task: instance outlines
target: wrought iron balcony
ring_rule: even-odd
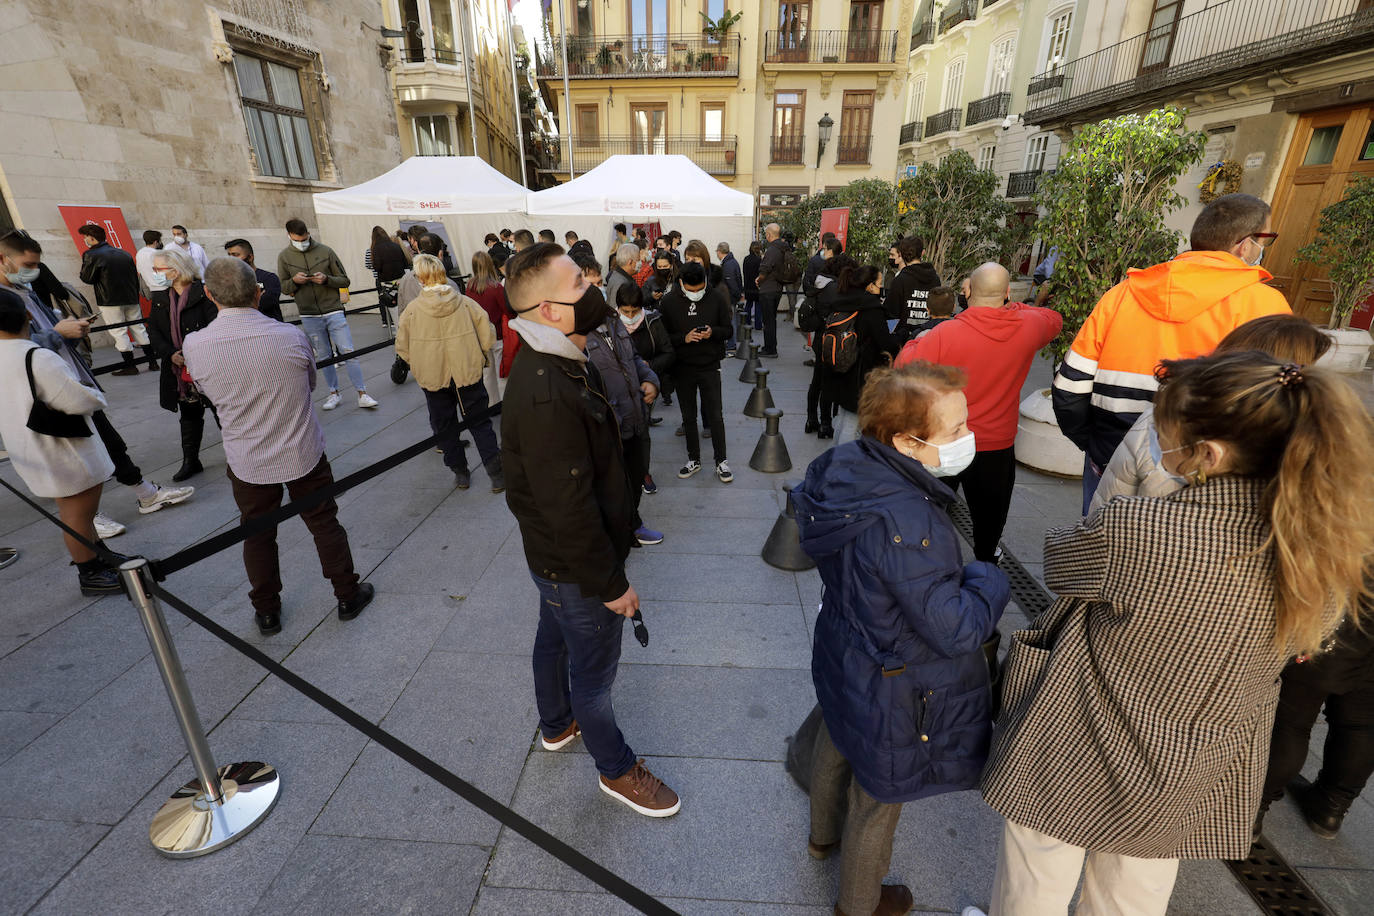
[[[841,136],[838,141],[836,151],[836,162],[842,164],[867,164],[869,161],[872,142],[872,133],[863,133],[846,136]]]
[[[963,110],[959,108],[952,108],[927,117],[925,124],[925,138],[929,139],[939,134],[952,131],[957,131],[960,127],[960,118]]]
[[[774,164],[799,164],[803,162],[803,154],[805,143],[805,136],[801,134],[788,134],[786,135],[772,137],[770,141],[770,161]]]
[[[1185,89],[1223,86],[1236,80],[1374,45],[1374,5],[1367,0],[1326,0],[1320,3],[1285,0],[1225,0],[1035,76],[1028,87],[1027,122],[1044,125],[1068,119],[1089,120],[1101,113],[1138,108],[1174,97]]]
[[[736,171],[737,137],[728,135],[718,140],[707,140],[697,136],[672,135],[655,138],[598,135],[589,137],[578,136],[572,144],[565,138],[550,140],[551,154],[555,163],[551,170],[565,172],[569,169],[569,149],[571,145],[572,164],[579,175],[602,163],[612,155],[623,154],[652,155],[685,155],[706,172],[718,176],[733,176]]]
[[[898,32],[889,30],[828,30],[807,32],[783,31],[769,31],[765,33],[764,63],[896,63]]]
[[[976,0],[959,0],[947,6],[939,20],[939,32],[943,34],[962,22],[974,19],[976,15]]]
[[[903,144],[922,141],[923,135],[923,130],[924,124],[920,121],[907,122],[902,126],[900,134],[899,143]]]
[[[929,20],[918,25],[913,24],[913,29],[911,35],[911,47],[913,50],[923,45],[934,43],[935,28],[934,23]]]
[[[555,37],[537,47],[537,75],[543,79],[561,78],[563,74],[563,56],[565,43],[569,77],[583,79],[609,79],[695,76],[734,77],[739,74],[740,38],[732,35],[716,42],[698,33],[683,35],[638,36],[612,35]]]
[[[970,126],[988,121],[1005,117],[1008,113],[1011,96],[1011,92],[1000,92],[974,101],[968,104],[965,126]]]
[[[1024,199],[1033,197],[1037,189],[1040,178],[1044,174],[1043,170],[1014,172],[1009,175],[1006,195],[1006,199]]]

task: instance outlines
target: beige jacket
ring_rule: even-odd
[[[426,390],[437,391],[446,388],[451,381],[460,388],[480,382],[487,362],[487,353],[495,344],[495,332],[486,313],[475,301],[448,287],[437,290],[426,289],[410,303],[400,317],[396,340],[396,354],[408,362],[416,381]]]

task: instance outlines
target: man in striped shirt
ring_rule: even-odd
[[[1252,195],[1234,194],[1218,197],[1199,214],[1191,230],[1191,249],[1162,264],[1128,272],[1128,276],[1102,297],[1079,331],[1054,380],[1052,395],[1055,415],[1064,434],[1085,452],[1083,510],[1086,515],[1104,468],[1131,426],[1152,401],[1158,386],[1153,373],[1160,360],[1189,358],[1209,353],[1233,329],[1256,317],[1291,312],[1283,293],[1263,284],[1273,276],[1258,266],[1268,245],[1278,236],[1270,230],[1270,205]]]
[[[281,507],[283,487],[294,501],[333,484],[332,470],[324,454],[325,438],[310,399],[316,383],[316,369],[309,340],[299,328],[273,320],[257,311],[260,290],[252,267],[229,256],[212,259],[205,272],[204,290],[220,311],[215,322],[185,338],[183,353],[189,375],[218,408],[233,494],[244,525]],[[337,519],[337,505],[331,497],[299,514],[314,538],[324,576],[333,583],[340,620],[351,620],[367,606],[374,594],[373,585],[361,582],[355,570],[346,532]],[[275,526],[245,539],[243,553],[257,625],[265,636],[281,631],[281,583]]]

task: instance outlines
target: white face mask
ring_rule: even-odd
[[[698,302],[702,300],[707,292],[704,286],[702,290],[694,291],[687,290],[685,286],[682,290],[688,300],[694,302]]]
[[[297,240],[293,239],[291,243],[296,249],[303,252],[309,248],[311,240],[308,238],[304,240]]]
[[[1253,261],[1247,260],[1246,263],[1251,266],[1259,266],[1263,260],[1264,254],[1266,249],[1262,246],[1257,246],[1259,250],[1257,255]]]
[[[187,237],[183,235],[174,235],[173,238],[174,243],[181,245],[185,245],[187,242]]]
[[[939,444],[930,443],[915,436],[910,438],[936,449],[939,462],[937,466],[925,465],[927,471],[937,477],[949,477],[961,473],[969,467],[976,454],[975,434],[971,431],[964,436],[949,443]]]
[[[643,312],[641,312],[632,317],[628,316],[623,313],[618,313],[623,324],[627,327],[633,329],[639,324],[643,317]]]

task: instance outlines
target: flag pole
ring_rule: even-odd
[[[515,108],[515,121],[518,144],[517,152],[520,164],[522,186],[529,187],[523,134],[522,117],[522,108],[520,98],[520,89],[517,77],[516,58],[513,40],[512,8],[516,0],[508,0],[507,7],[507,35],[508,55],[510,59]],[[535,61],[531,60],[528,65],[533,66]]]
[[[557,0],[564,90],[565,94],[565,114],[567,129],[568,144],[567,149],[570,181],[575,178],[574,158],[575,140],[574,130],[575,126],[571,104],[569,70],[567,51],[566,29],[564,23],[563,0]]]
[[[466,3],[459,3],[459,25],[461,29],[462,49],[464,60],[464,71],[467,94],[468,117],[474,158],[478,156],[475,117],[472,89],[473,74],[471,56],[469,46],[469,28],[471,23],[470,12]]]

